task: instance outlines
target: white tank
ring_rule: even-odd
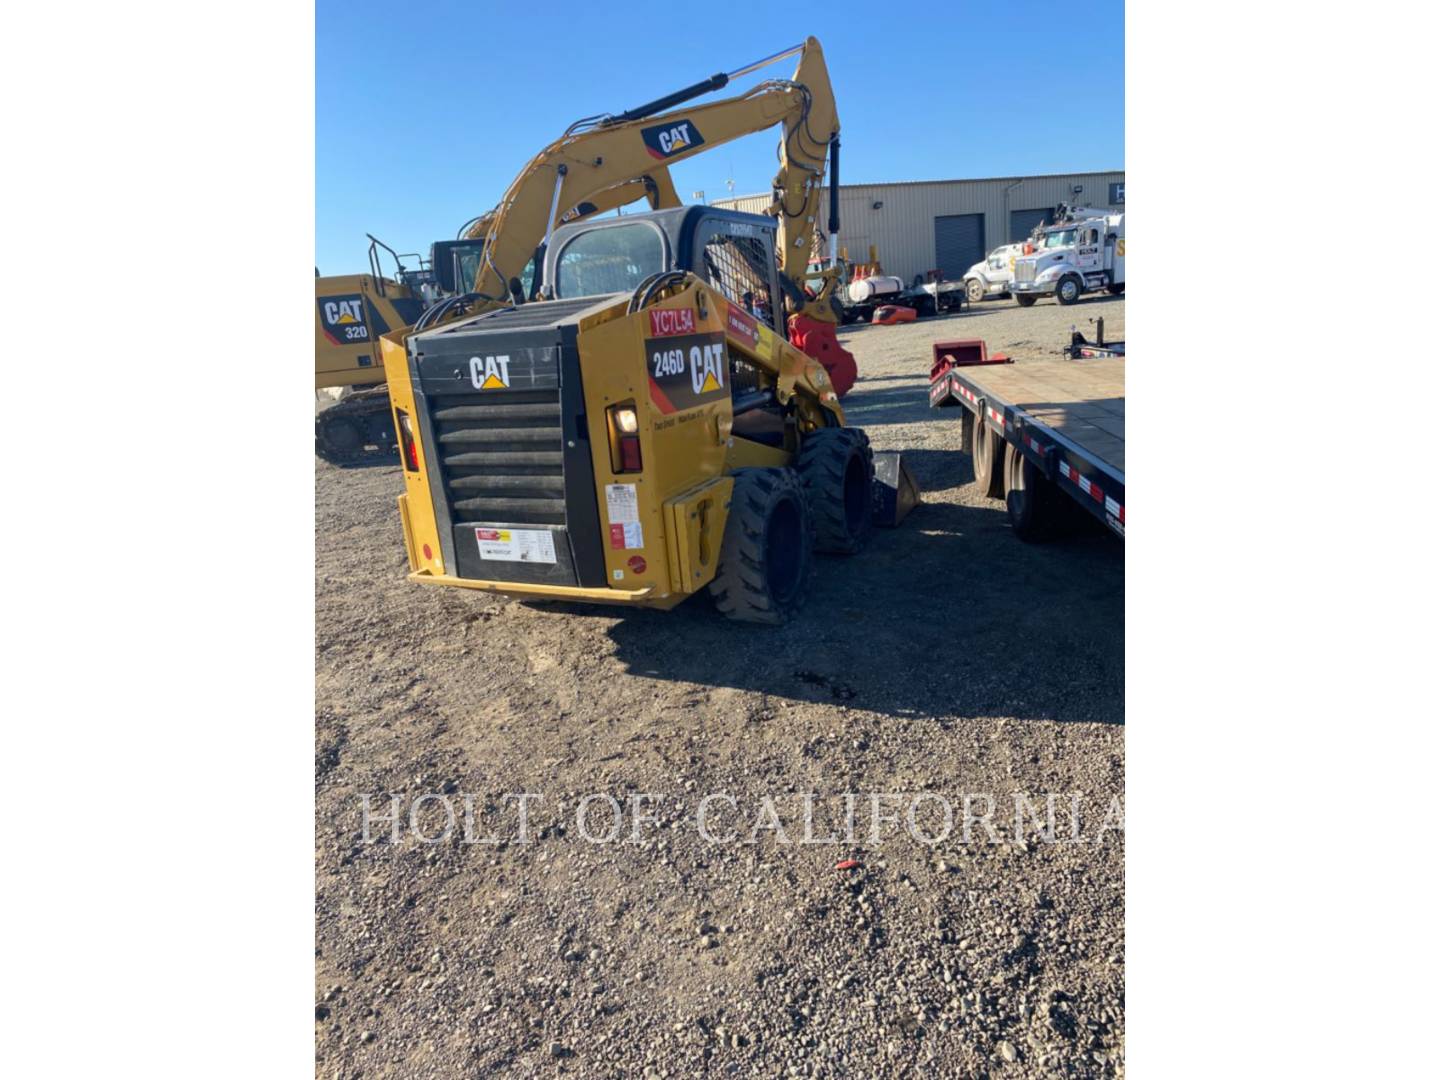
[[[905,291],[905,283],[898,277],[891,275],[879,275],[852,281],[848,286],[847,293],[851,302],[860,303],[877,297]]]

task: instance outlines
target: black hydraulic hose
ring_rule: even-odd
[[[685,271],[670,270],[658,272],[641,282],[634,291],[627,307],[627,314],[633,314],[647,306],[660,290],[674,284],[683,283],[687,275]]]

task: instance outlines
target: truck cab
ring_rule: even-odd
[[[1104,289],[1116,296],[1124,292],[1125,214],[1081,209],[1066,211],[1055,224],[1045,227],[1025,247],[1027,251],[1015,259],[1010,291],[1020,306],[1029,306],[1042,296],[1051,295],[1062,305],[1073,303],[1086,293]]]
[[[989,297],[1007,295],[1014,277],[1014,269],[1016,258],[1023,254],[1023,244],[1004,244],[992,250],[985,259],[973,265],[964,275],[967,297],[972,304]]]

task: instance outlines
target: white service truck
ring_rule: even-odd
[[[1023,243],[1003,245],[992,250],[984,260],[973,265],[963,277],[968,300],[972,303],[977,303],[988,297],[1008,295],[1013,280],[1015,261],[1023,252]]]
[[[1054,224],[1044,227],[1025,247],[1030,250],[1015,259],[1014,278],[1009,287],[1017,303],[1027,308],[1042,296],[1051,295],[1062,305],[1074,303],[1085,293],[1103,290],[1119,296],[1124,290],[1125,214],[1081,207],[1064,209]]]

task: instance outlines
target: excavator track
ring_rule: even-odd
[[[336,465],[379,464],[397,460],[396,439],[388,392],[384,384],[354,393],[320,412],[316,417],[315,444],[317,457]]]

